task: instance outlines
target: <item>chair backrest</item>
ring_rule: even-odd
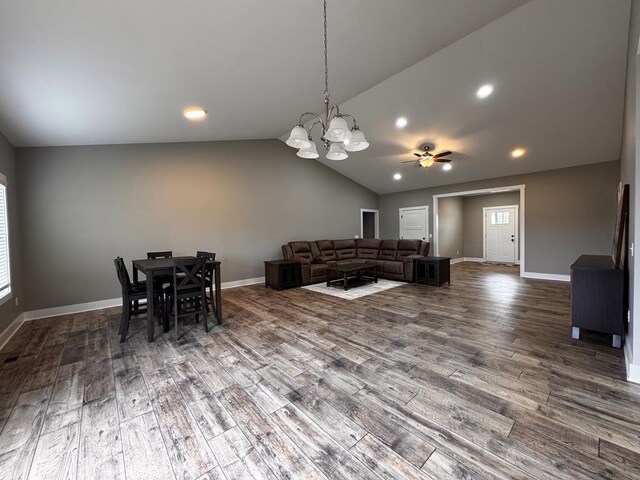
[[[215,260],[216,255],[217,254],[213,252],[201,251],[197,251],[196,257],[200,258],[204,258],[210,260]]]
[[[173,251],[158,251],[154,252],[147,252],[147,259],[156,259],[171,258],[173,257],[172,252]]]
[[[127,297],[130,284],[130,278],[127,270],[123,260],[121,257],[117,257],[114,262],[116,269],[119,282],[121,286],[123,297]]]
[[[184,259],[176,259],[174,262],[173,272],[175,293],[177,294],[185,290],[192,290],[197,288],[201,288],[203,293],[205,289],[205,272],[206,258],[201,258],[191,259],[188,258]]]

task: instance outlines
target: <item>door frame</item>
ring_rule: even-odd
[[[526,216],[525,207],[525,183],[520,185],[498,186],[491,188],[455,192],[433,195],[434,217],[434,230],[433,243],[435,256],[439,256],[438,235],[439,237],[438,226],[438,198],[451,197],[473,194],[482,194],[501,193],[511,191],[520,191],[520,201],[519,236],[520,242],[519,246],[520,268],[520,277],[526,277],[525,262],[526,257],[525,254],[525,220]]]
[[[430,232],[429,223],[429,205],[419,205],[417,206],[400,207],[398,210],[399,214],[398,213],[399,227],[399,233],[398,237],[401,238],[402,236],[402,214],[403,210],[409,210],[413,209],[424,208],[426,212],[425,227],[425,242],[429,242],[429,230]]]
[[[361,225],[360,232],[360,238],[363,238],[363,213],[375,213],[374,219],[375,235],[375,239],[379,239],[379,210],[375,209],[360,209],[360,221]]]
[[[514,208],[515,210],[515,243],[518,244],[519,240],[519,205],[507,205],[503,206],[483,207],[483,262],[487,262],[486,248],[487,246],[487,234],[486,230],[487,222],[487,210]],[[520,262],[520,253],[518,248],[515,253],[514,264],[518,265]]]

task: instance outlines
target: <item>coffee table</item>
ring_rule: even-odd
[[[327,281],[327,287],[332,286],[332,283],[337,283],[341,280],[345,291],[349,289],[349,278],[354,278],[370,280],[376,283],[378,282],[378,265],[371,262],[354,262],[352,263],[347,263],[331,265],[328,266],[326,271]]]

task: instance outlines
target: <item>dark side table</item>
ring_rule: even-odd
[[[414,282],[439,287],[446,283],[450,284],[450,257],[436,257],[428,256],[426,257],[418,258],[414,260]]]
[[[571,282],[570,287],[572,338],[580,339],[580,329],[585,329],[605,333],[612,334],[612,346],[618,348],[622,347],[622,338],[625,334],[625,325],[627,306],[625,298],[626,287],[624,270],[616,268],[610,255],[581,255],[571,266]]]
[[[300,263],[296,261],[284,260],[275,260],[273,261],[265,261],[265,286],[271,288],[278,290],[282,290],[290,288],[301,287],[301,280]]]

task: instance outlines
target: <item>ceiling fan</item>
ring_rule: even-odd
[[[426,145],[423,147],[424,153],[414,153],[415,157],[420,157],[416,160],[405,161],[401,163],[410,163],[417,162],[419,167],[427,168],[431,166],[434,162],[443,163],[447,163],[451,162],[451,159],[443,158],[451,154],[451,151],[446,151],[435,154],[431,153],[430,151],[432,147],[430,145]]]

